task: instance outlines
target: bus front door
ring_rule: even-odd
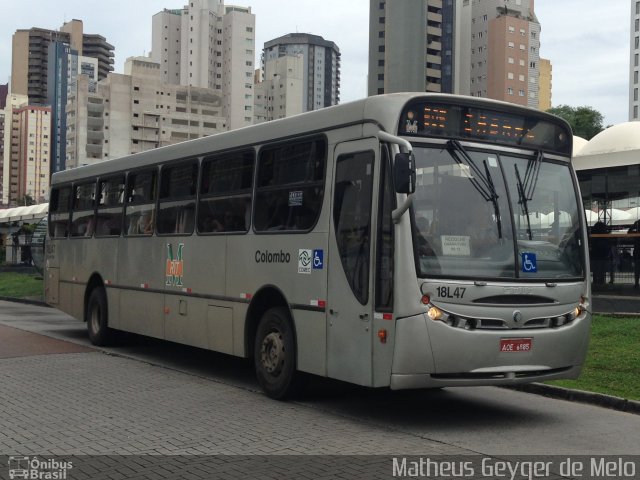
[[[362,385],[372,385],[372,276],[371,272],[373,227],[372,208],[374,198],[374,167],[379,150],[378,142],[374,138],[338,144],[335,150],[335,164],[328,262],[328,295],[327,310],[328,350],[327,355],[328,373],[330,377]]]

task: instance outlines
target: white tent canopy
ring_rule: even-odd
[[[17,221],[38,220],[46,216],[48,212],[48,203],[44,203],[36,205],[16,207],[7,209],[0,210],[0,223],[8,223]]]

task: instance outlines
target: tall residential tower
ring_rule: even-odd
[[[83,33],[82,20],[73,20],[64,24],[59,31],[36,28],[32,28],[28,30],[17,30],[13,36],[12,57],[11,93],[24,95],[28,95],[30,104],[35,105],[47,104],[48,60],[48,53],[50,44],[57,41],[68,45],[80,55],[98,59],[98,78],[103,79],[113,70],[114,56],[114,48],[103,36]]]
[[[454,65],[456,2],[452,0],[405,0],[401,1],[370,0],[369,43],[368,95],[406,91],[454,92]]]
[[[461,83],[459,93],[481,97],[492,98],[535,108],[539,108],[540,46],[540,36],[541,28],[534,11],[534,0],[463,0],[461,16],[465,25],[471,25],[461,36],[460,53]]]
[[[214,89],[223,99],[223,109],[230,129],[250,125],[253,120],[253,83],[255,48],[255,15],[251,13],[250,7],[242,7],[224,4],[223,0],[191,0],[183,9],[172,10],[166,9],[154,15],[152,23],[152,46],[151,59],[160,65],[160,73],[162,81],[170,84]]]
[[[281,118],[295,114],[319,109],[338,104],[340,91],[340,50],[334,42],[326,40],[320,36],[304,33],[290,33],[265,43],[262,55],[262,75],[263,81],[256,86],[256,120],[260,121]],[[260,118],[260,111],[266,113],[266,118]]]

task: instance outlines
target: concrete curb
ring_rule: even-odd
[[[604,394],[571,389],[539,383],[534,383],[530,384],[520,385],[505,387],[507,388],[548,397],[598,406],[633,414],[640,415],[640,402]]]
[[[20,298],[8,297],[0,296],[0,300],[31,305],[38,306],[46,307],[50,307],[51,306],[41,300],[38,300],[26,298]]]

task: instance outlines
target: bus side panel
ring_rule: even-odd
[[[233,309],[229,307],[225,307],[209,304],[207,307],[206,325],[207,329],[207,348],[223,353],[229,354],[233,354],[234,337],[233,330]]]
[[[79,237],[64,240],[63,251],[60,251],[60,304],[59,308],[80,321],[84,319],[84,304],[83,299],[87,283],[89,279],[91,265],[95,263],[95,259],[91,255],[96,249],[92,248],[93,240],[88,238]]]
[[[119,328],[123,330],[159,338],[164,338],[164,300],[166,245],[166,238],[150,237],[144,237],[136,238],[120,238],[118,250],[117,267],[117,277],[113,283],[120,289],[119,312]]]
[[[97,238],[91,241],[91,247],[92,255],[87,266],[87,275],[94,273],[99,274],[103,282],[110,280],[111,282],[115,281],[120,262],[118,260],[119,238]],[[108,305],[109,325],[111,328],[118,329],[120,328],[119,304],[120,290],[106,287],[106,293]]]
[[[59,302],[59,268],[51,267],[47,267],[45,278],[45,303],[52,305],[57,305]]]
[[[326,363],[326,349],[319,349],[318,346],[324,343],[321,339],[326,339],[326,314],[323,312],[314,312],[299,310],[293,310],[295,331],[297,336],[298,358],[297,362],[298,370],[322,376],[327,376]]]
[[[313,233],[307,234],[273,234],[232,236],[228,237],[227,273],[228,297],[239,299],[256,293],[265,286],[270,285],[281,291],[287,303],[291,306],[296,330],[298,351],[298,368],[303,371],[320,375],[326,375],[326,315],[318,305],[326,299],[327,283],[326,268],[300,268],[299,257],[302,251],[322,250],[325,255],[327,251],[327,234],[320,231],[323,224],[323,213]],[[235,353],[240,354],[244,349],[243,345],[245,322],[244,315],[236,315],[241,309],[234,309]],[[318,311],[309,311],[305,308],[314,309]]]
[[[167,294],[165,297],[165,321],[164,325],[165,339],[179,343],[193,346],[201,348],[209,348],[208,316],[209,318],[208,300],[178,295],[171,295]]]
[[[209,322],[211,313],[210,306],[216,300],[201,297],[219,297],[225,295],[225,276],[226,238],[222,236],[191,236],[185,237],[164,237],[166,248],[165,260],[167,267],[165,273],[165,316],[164,323],[165,339],[202,348],[210,348],[217,351],[224,351],[210,346],[217,343],[222,333],[215,330],[219,327],[225,330],[223,319],[220,324]],[[229,335],[229,343],[233,340]]]

